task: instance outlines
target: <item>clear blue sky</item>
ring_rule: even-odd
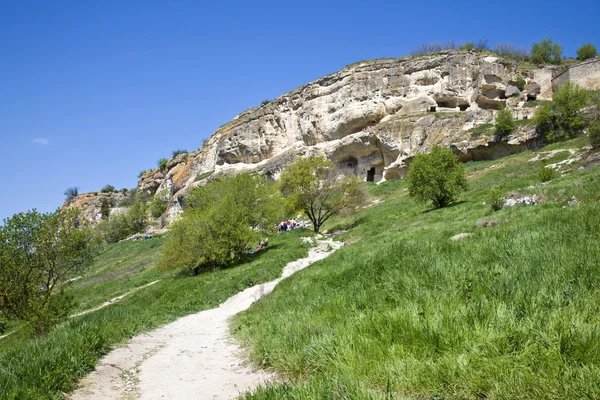
[[[529,48],[531,43],[550,36],[564,47],[564,55],[573,56],[578,45],[590,41],[600,48],[599,0],[547,1],[347,1],[127,1],[52,1],[0,0],[0,158],[3,172],[0,187],[0,219],[33,208],[49,212],[62,204],[65,188],[78,185],[80,192],[96,191],[106,184],[130,188],[136,185],[139,170],[155,167],[157,159],[169,156],[174,149],[196,150],[216,129],[242,111],[359,60],[407,55],[416,46],[429,42],[454,40],[458,42],[487,38],[490,44],[508,42]]]

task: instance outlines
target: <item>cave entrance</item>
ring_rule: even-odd
[[[431,106],[429,109],[430,112],[436,112],[436,106]]]
[[[373,167],[367,171],[367,182],[374,182],[375,172],[375,167]]]

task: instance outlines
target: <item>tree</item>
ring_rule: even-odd
[[[554,43],[551,38],[545,38],[539,43],[533,43],[531,51],[532,62],[539,64],[546,64],[548,63],[559,64],[561,60],[562,52],[562,48],[558,43]]]
[[[110,213],[110,209],[111,205],[108,199],[104,198],[101,200],[101,204],[100,211],[102,219],[106,219],[109,217]]]
[[[508,135],[514,131],[515,127],[515,122],[512,113],[509,109],[505,107],[501,107],[495,118],[496,124],[496,133],[503,137]]]
[[[339,213],[350,210],[364,203],[367,197],[365,184],[356,177],[346,177],[340,174],[330,161],[321,156],[300,158],[295,163],[288,165],[281,175],[280,190],[292,210],[301,210],[306,214],[313,224],[314,231],[318,232],[323,224],[331,217]]]
[[[195,275],[201,271],[224,267],[238,261],[247,251],[247,246],[257,237],[257,232],[269,227],[282,214],[276,211],[277,205],[281,203],[272,184],[263,176],[252,176],[248,174],[239,174],[233,177],[220,179],[199,187],[190,192],[185,200],[185,209],[181,216],[174,224],[164,246],[163,255],[159,265],[163,268],[189,268]]]
[[[126,238],[134,234],[144,232],[148,221],[148,209],[145,196],[141,193],[135,191],[131,195],[131,203],[125,212],[112,215],[107,219],[97,225],[98,231],[107,243],[114,243]],[[124,206],[123,201],[119,206]]]
[[[590,143],[590,144],[594,150],[600,148],[600,119],[596,119],[591,122],[589,127],[588,130],[588,135]]]
[[[434,146],[430,154],[420,154],[415,156],[410,165],[407,178],[409,191],[410,196],[419,202],[427,203],[431,201],[435,208],[445,207],[454,201],[460,192],[466,190],[468,186],[464,167],[450,149]]]
[[[75,197],[77,197],[79,189],[76,187],[70,187],[66,189],[64,193],[65,197],[65,201],[68,201]]]
[[[161,217],[166,210],[168,205],[169,199],[169,193],[166,189],[154,195],[150,202],[149,209],[150,213],[153,218],[157,218]]]
[[[157,162],[158,166],[158,167],[161,171],[165,170],[169,159],[163,158]]]
[[[567,138],[580,131],[585,127],[585,121],[581,115],[580,110],[588,105],[590,97],[589,92],[583,89],[576,84],[569,82],[559,88],[554,95],[551,104],[542,106],[536,113],[534,117],[539,128],[549,141],[553,141],[563,137]]]
[[[78,214],[73,210],[43,214],[35,210],[19,214],[4,220],[4,225],[0,227],[0,312],[8,318],[24,320],[31,323],[36,334],[41,335],[67,316],[73,305],[71,296],[66,293],[62,284],[72,277],[82,274],[92,262],[99,248],[99,242],[90,228],[82,224]]]
[[[576,52],[579,60],[586,60],[598,56],[598,53],[596,48],[590,43],[586,43],[588,44],[583,44]]]
[[[110,193],[115,191],[115,187],[113,185],[107,184],[102,188],[100,192],[103,193]]]

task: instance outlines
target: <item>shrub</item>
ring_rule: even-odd
[[[169,194],[168,190],[164,190],[154,195],[150,202],[149,209],[151,215],[154,219],[161,217],[166,210],[168,205],[169,199]]]
[[[158,167],[161,171],[165,170],[169,159],[163,158],[157,162]]]
[[[503,208],[505,198],[504,195],[504,187],[500,185],[496,186],[489,190],[487,197],[487,203],[493,211],[498,211]]]
[[[196,176],[195,180],[196,182],[207,178],[212,175],[214,171],[209,171],[207,172],[201,173]]]
[[[147,224],[147,213],[148,211],[144,196],[136,192],[135,197],[126,211],[112,216],[97,225],[99,231],[104,239],[108,243],[115,243],[134,234],[143,232]],[[123,199],[121,206],[125,201]]]
[[[459,48],[459,50],[468,51],[469,51],[473,50],[475,46],[473,42],[469,42],[462,44]]]
[[[515,122],[512,113],[509,109],[505,107],[501,107],[501,108],[496,115],[495,119],[496,123],[496,133],[503,137],[508,135],[514,131],[515,127]]]
[[[585,60],[596,57],[598,54],[597,49],[590,43],[586,43],[588,44],[584,44],[576,51],[577,55],[577,58],[582,61]]]
[[[600,120],[596,119],[590,123],[588,130],[588,137],[592,148],[596,149],[600,148]]]
[[[137,176],[138,180],[139,179],[148,171],[145,170],[143,170],[139,172]]]
[[[179,149],[172,152],[172,157],[176,157],[177,155],[184,154],[188,154],[189,152],[187,150],[183,149]]]
[[[272,100],[266,99],[261,102],[261,106],[269,104],[271,101]]]
[[[127,194],[128,190],[127,188],[123,188],[119,191],[123,194]]]
[[[434,146],[430,154],[422,154],[416,155],[410,165],[407,178],[409,191],[410,196],[419,202],[425,203],[431,201],[435,208],[445,207],[454,201],[461,191],[466,190],[468,185],[464,167],[450,149]]]
[[[106,219],[109,217],[110,213],[110,205],[109,201],[105,198],[103,198],[101,202],[100,212],[101,214],[102,219]]]
[[[557,174],[555,170],[546,166],[542,164],[539,169],[538,172],[538,179],[542,182],[547,182],[553,179],[557,176]]]
[[[554,43],[551,38],[545,38],[539,43],[535,43],[532,45],[531,52],[532,62],[539,64],[546,64],[550,63],[554,64],[558,64],[561,62],[562,50],[561,46],[557,43]]]
[[[501,56],[505,58],[514,60],[519,61],[523,61],[528,60],[530,56],[528,51],[516,45],[508,43],[501,44],[496,44],[494,47],[494,52]]]
[[[78,196],[78,190],[80,190],[76,187],[70,187],[66,189],[64,193],[65,197],[65,201],[68,201],[72,199],[73,198]]]
[[[581,88],[576,83],[568,82],[557,90],[553,97],[551,104],[544,104],[536,113],[534,117],[539,128],[549,141],[554,141],[563,138],[567,138],[581,131],[585,126],[585,121],[580,114],[580,110],[588,105],[590,96],[589,92]]]
[[[437,42],[433,42],[435,43],[424,44],[415,49],[411,51],[411,55],[417,55],[430,53],[434,53],[442,51],[442,46]]]
[[[107,184],[99,191],[102,193],[110,193],[115,191],[115,187],[112,185]]]
[[[526,80],[520,75],[518,75],[516,79],[516,85],[519,90],[523,91],[526,84]]]

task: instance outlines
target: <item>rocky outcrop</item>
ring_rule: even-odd
[[[101,211],[103,202],[106,202],[109,208],[109,215],[121,211],[121,210],[118,206],[121,200],[126,198],[127,194],[120,192],[114,192],[104,193],[100,192],[98,193],[88,193],[79,195],[72,198],[63,204],[62,209],[75,209],[80,211],[83,218],[91,222],[99,223],[102,219],[102,213]]]
[[[141,177],[137,188],[152,195],[167,191],[171,197],[165,220],[172,219],[182,208],[183,195],[192,188],[220,176],[244,172],[258,172],[277,179],[282,169],[299,155],[325,155],[341,169],[370,181],[377,181],[402,177],[411,158],[416,154],[429,151],[435,144],[451,147],[464,161],[495,158],[525,149],[537,140],[534,128],[523,126],[508,138],[500,139],[493,135],[493,129],[486,134],[474,135],[472,129],[482,124],[493,124],[495,111],[504,106],[509,107],[518,119],[530,117],[534,109],[521,107],[527,99],[535,98],[545,89],[533,84],[534,77],[549,75],[540,71],[521,71],[505,60],[485,53],[450,51],[442,53],[393,59],[384,59],[357,63],[303,86],[268,103],[245,111],[221,127],[207,140],[199,151],[171,158],[163,170],[150,170]],[[531,84],[522,91],[516,90],[518,74],[522,76]],[[550,85],[550,79],[544,79],[544,85]]]

